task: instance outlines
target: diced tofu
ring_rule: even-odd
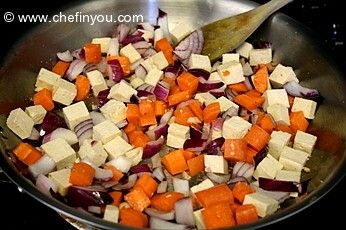
[[[239,62],[240,57],[239,53],[225,53],[227,54],[223,54],[222,57],[222,64],[225,64],[229,62]]]
[[[271,135],[271,138],[268,145],[268,153],[274,157],[275,159],[279,159],[281,153],[285,145],[286,146],[287,146],[290,140],[291,136],[291,134],[281,131],[273,131]]]
[[[155,69],[159,68],[155,65],[153,60],[152,57],[150,57],[146,59],[143,62],[142,61],[140,65],[147,71],[145,72],[148,72],[153,69]]]
[[[257,166],[255,171],[253,175],[253,177],[257,179],[260,177],[268,178],[273,179],[276,177],[277,172],[283,168],[283,165],[275,159],[275,158],[268,154]]]
[[[53,90],[53,101],[58,102],[64,105],[70,105],[73,101],[76,96],[77,92],[76,86],[72,83],[63,79],[59,79],[56,85],[54,85]]]
[[[219,173],[222,174],[228,174],[228,165],[227,161],[222,157],[224,156],[210,155],[205,155],[204,158],[205,172]]]
[[[125,56],[130,59],[129,60],[131,64],[139,60],[140,58],[141,60],[141,56],[140,54],[134,47],[130,42],[129,44],[124,47],[120,49],[120,54],[121,56]]]
[[[200,191],[205,190],[214,186],[213,182],[209,179],[206,179],[204,180],[198,184],[190,188],[190,190],[192,193],[196,193]]]
[[[43,107],[44,106],[38,105],[33,105],[35,106],[30,106],[25,109],[26,114],[34,121],[34,124],[40,124],[42,123],[45,116],[47,112]]]
[[[189,192],[189,181],[185,179],[182,179],[176,178],[174,176],[173,181],[173,187],[175,192],[181,193],[186,197],[188,197],[190,195]]]
[[[131,78],[130,82],[131,86],[135,89],[144,84],[145,83],[141,78],[134,76],[136,77]]]
[[[41,146],[42,149],[45,154],[52,158],[56,165],[58,170],[68,167],[72,166],[76,159],[76,154],[72,147],[65,140],[61,138],[57,138],[42,145]]]
[[[204,210],[204,209],[200,209],[198,210],[193,212],[194,218],[196,225],[196,226],[198,230],[202,230],[206,229],[204,222],[203,216],[202,214],[202,210]]]
[[[137,30],[143,33],[141,37],[143,37],[145,41],[149,42],[151,38],[152,40],[154,37],[154,31],[145,30],[141,29]]]
[[[300,181],[301,176],[301,172],[299,171],[293,171],[283,170],[279,170],[277,173],[276,178],[277,180],[284,181],[290,181],[299,183]]]
[[[275,122],[284,124],[289,125],[290,125],[290,121],[288,108],[287,108],[280,104],[274,104],[267,107],[267,113],[271,115],[273,118]]]
[[[85,160],[91,163],[93,166],[98,167],[105,163],[106,160],[108,156],[107,152],[104,149],[101,142],[99,141],[92,140],[86,139],[83,143],[80,148],[78,154],[80,158],[80,159]]]
[[[119,135],[112,140],[108,142],[104,145],[104,149],[107,151],[108,155],[111,160],[123,155],[127,152],[134,148],[129,144],[121,137]]]
[[[295,97],[292,108],[292,112],[296,112],[301,111],[304,113],[304,117],[308,119],[314,119],[317,103],[314,101],[307,99],[296,97]]]
[[[192,53],[188,61],[188,65],[189,69],[202,69],[208,72],[212,71],[211,70],[211,63],[209,57],[205,55],[193,54]]]
[[[160,70],[156,68],[152,69],[151,69],[146,76],[144,82],[150,85],[155,86],[156,86],[156,85],[163,75],[163,71]]]
[[[169,64],[162,51],[161,51],[157,53],[152,56],[151,57],[152,61],[156,67],[160,70],[162,70],[168,66]]]
[[[94,70],[86,73],[87,77],[90,82],[91,87],[93,91],[94,96],[96,96],[102,91],[108,89],[106,82],[102,73],[98,70]]]
[[[93,38],[91,43],[94,44],[100,44],[101,48],[101,52],[103,53],[107,53],[109,49],[109,45],[111,40],[111,37],[103,37],[101,38]]]
[[[106,207],[104,213],[103,219],[114,223],[118,223],[119,215],[119,208],[117,206],[113,205],[106,205]]]
[[[137,91],[128,84],[125,80],[121,80],[121,81],[113,86],[112,87],[107,98],[111,99],[111,98],[119,101],[126,102],[130,102],[130,99],[132,96],[137,94]]]
[[[17,108],[17,109],[11,111],[7,119],[6,123],[8,127],[9,128],[17,135],[22,139],[24,139],[30,137],[34,124],[34,122],[32,118],[24,112],[21,108]]]
[[[43,88],[47,88],[48,90],[53,91],[54,84],[55,85],[56,85],[58,80],[61,78],[60,75],[57,74],[44,68],[41,68],[39,74],[38,74],[35,86],[35,91],[39,91],[43,89]]]
[[[168,132],[167,139],[167,146],[175,148],[183,148],[184,144],[186,140],[185,138],[179,137],[176,136],[169,133]]]
[[[69,181],[71,172],[71,169],[60,169],[62,170],[55,171],[48,174],[48,177],[52,180],[54,184],[56,184],[58,188],[58,193],[59,191],[60,195],[65,196],[67,193],[68,188],[72,185]]]
[[[223,137],[226,139],[241,139],[245,136],[248,131],[252,126],[252,124],[242,118],[238,116],[234,116],[229,119],[223,122]]]
[[[317,141],[317,137],[311,134],[303,132],[299,130],[298,130],[295,137],[293,147],[295,149],[301,150],[311,155],[312,152],[316,142]]]
[[[217,67],[217,69],[218,73],[223,80],[223,81],[226,85],[238,83],[243,82],[245,79],[242,66],[241,63],[233,61],[234,62],[228,62],[224,64]]]
[[[138,147],[136,148],[135,148],[125,153],[125,156],[128,158],[132,160],[133,164],[132,166],[134,166],[138,164],[139,164],[142,159],[143,153],[143,149],[142,147]]]
[[[223,82],[223,81],[219,74],[217,73],[219,72],[212,72],[209,77],[208,81],[218,81]]]
[[[175,44],[179,42],[187,36],[193,31],[193,29],[191,25],[185,22],[181,22],[181,23],[177,25],[171,30],[170,29],[170,33]]]
[[[73,131],[75,127],[75,126],[84,121],[90,119],[90,115],[88,110],[84,102],[82,101],[63,108],[63,112],[65,120],[69,128]]]
[[[244,76],[247,76],[248,77],[253,75],[253,71],[249,63],[247,61],[246,63],[242,65],[243,71]],[[270,86],[269,83],[268,86]]]
[[[220,97],[216,100],[219,104],[220,106],[220,110],[221,112],[225,112],[226,111],[232,107],[233,107],[235,111],[238,111],[239,110],[239,106],[225,97],[223,96],[221,97]]]
[[[112,99],[100,108],[101,113],[105,116],[105,118],[110,120],[116,124],[126,119],[126,113],[127,109],[126,105],[122,102]]]
[[[236,52],[240,54],[239,55],[247,59],[249,59],[250,52],[253,48],[253,45],[247,42],[245,42],[242,44],[237,48],[236,47]]]
[[[278,207],[279,209],[279,205],[278,201],[270,197],[260,193],[256,192],[257,193],[246,194],[244,200],[243,205],[247,204],[251,204],[255,206],[258,216],[263,217],[272,214],[277,211]]]
[[[200,102],[201,104],[205,104],[206,106],[215,101],[216,99],[216,97],[215,97],[211,94],[208,92],[204,92],[206,93],[196,93],[194,98]]]
[[[279,159],[279,161],[284,167],[284,169],[292,171],[301,171],[303,168],[307,160],[308,160],[309,154],[300,150],[298,150],[285,146],[283,150]]]
[[[287,108],[289,108],[290,107],[288,97],[288,95],[285,89],[274,89],[270,90],[266,90],[263,95],[263,96],[265,100],[263,104],[263,109],[266,111],[269,105],[280,104]]]
[[[106,120],[102,122],[93,127],[93,139],[95,140],[99,140],[104,144],[105,144],[113,139],[117,136],[121,136],[121,132],[117,126],[111,121],[110,120]]]
[[[270,48],[265,48],[263,49],[252,49],[249,53],[249,57],[250,65],[252,66],[256,66],[262,64],[267,64],[271,62],[272,60],[272,49]]]
[[[189,134],[190,130],[188,126],[181,125],[176,123],[172,123],[169,127],[168,129],[168,133],[175,136],[184,138],[188,139],[189,138]]]
[[[293,67],[284,66],[280,64],[278,64],[270,75],[269,79],[274,88],[280,88],[285,84],[288,82],[293,81],[299,82],[298,78],[297,78],[295,73],[292,68]]]

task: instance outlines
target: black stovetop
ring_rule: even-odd
[[[283,9],[283,12],[296,19],[314,30],[316,35],[326,42],[327,46],[331,49],[335,59],[346,73],[345,44],[345,16],[343,8],[336,0],[298,0]],[[67,223],[56,213],[42,204],[25,194],[18,191],[17,187],[14,184],[3,182],[7,179],[0,175],[0,194],[1,214],[0,229],[75,229]],[[343,209],[346,203],[346,179],[343,179],[334,189],[319,201],[303,211],[287,219],[286,219],[263,229],[276,229],[290,227],[296,227],[300,229],[309,228],[316,225],[321,227],[325,224],[331,228],[344,225],[344,213]],[[3,13],[10,10],[14,10],[19,13],[49,13],[56,10],[57,7],[61,7],[64,3],[71,2],[67,0],[53,1],[47,1],[40,3],[36,1],[25,1],[24,3],[12,2],[2,3],[1,12],[0,16],[2,17]],[[1,38],[5,41],[0,45],[0,53],[2,57],[12,44],[24,33],[31,28],[26,24],[12,24],[4,23],[1,18],[1,28],[4,33],[8,33]],[[267,1],[257,0],[256,2],[262,3]],[[9,32],[12,27],[16,28],[11,33]]]

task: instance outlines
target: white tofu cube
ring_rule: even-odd
[[[110,120],[106,120],[102,122],[93,127],[93,138],[94,140],[98,140],[105,144],[113,139],[117,136],[121,136],[121,132],[117,126],[111,121]]]
[[[285,89],[274,89],[270,90],[266,90],[263,95],[264,99],[263,108],[265,111],[267,110],[268,106],[276,104],[280,104],[287,108],[291,107],[290,106],[289,104],[288,95]]]
[[[180,137],[173,135],[169,133],[168,132],[167,139],[167,143],[166,141],[167,146],[175,148],[183,148],[184,144],[186,140],[185,138]]]
[[[209,179],[206,179],[204,180],[198,184],[190,188],[191,193],[197,193],[197,192],[205,190],[210,188],[214,186],[213,182]]]
[[[126,119],[126,113],[127,109],[126,105],[122,102],[112,99],[100,108],[101,113],[105,116],[105,118],[110,120],[116,124]]]
[[[267,113],[271,115],[273,118],[275,122],[284,124],[289,125],[290,125],[290,121],[288,108],[287,108],[280,104],[274,104],[267,107]]]
[[[60,75],[57,74],[44,68],[41,68],[36,80],[35,89],[36,92],[42,90],[43,88],[47,88],[48,90],[53,91],[54,84],[55,85],[56,85],[58,80],[61,78]]]
[[[277,211],[278,207],[279,209],[279,205],[278,201],[270,197],[260,193],[256,192],[257,193],[246,194],[244,200],[243,205],[247,204],[251,204],[255,206],[258,216],[263,217],[270,215]]]
[[[176,123],[171,123],[173,124],[170,124],[168,129],[168,133],[175,136],[184,138],[188,139],[189,138],[189,134],[190,130],[188,126],[181,125]]]
[[[109,46],[111,41],[111,37],[103,37],[99,38],[93,38],[91,43],[94,44],[100,44],[102,54],[103,53],[107,53],[109,49]]]
[[[146,76],[144,82],[152,86],[156,86],[156,85],[159,81],[163,75],[163,71],[160,70],[156,68],[152,69],[151,69]]]
[[[11,111],[7,119],[6,124],[14,133],[22,139],[24,139],[30,137],[34,124],[34,122],[32,118],[24,112],[21,108],[17,108],[17,109]]]
[[[62,170],[55,171],[48,174],[48,176],[58,188],[58,193],[60,193],[60,195],[65,196],[67,193],[68,188],[72,185],[69,181],[71,172],[71,169],[60,169]]]
[[[139,60],[140,58],[141,60],[141,56],[140,54],[134,47],[130,42],[129,44],[124,47],[120,49],[120,54],[121,56],[125,56],[130,59],[129,60],[131,64]]]
[[[295,137],[293,147],[295,149],[301,150],[311,155],[312,152],[314,147],[317,140],[317,137],[311,134],[303,132],[299,130],[298,130]]]
[[[86,73],[87,77],[90,82],[91,87],[93,91],[94,96],[96,96],[102,91],[108,89],[106,82],[102,73],[98,70],[94,70]]]
[[[35,106],[30,106],[25,109],[26,114],[34,121],[34,124],[40,124],[42,123],[45,116],[47,112],[43,107],[44,106],[38,105],[33,105]]]
[[[219,72],[212,72],[209,77],[208,80],[209,81],[218,81],[223,82],[223,80],[218,73]]]
[[[276,178],[277,180],[284,181],[290,181],[300,183],[301,173],[300,171],[293,171],[283,170],[279,170],[277,173]]]
[[[244,42],[244,43],[240,45],[240,46],[236,48],[236,52],[240,54],[239,55],[247,59],[249,59],[250,52],[253,48],[253,45],[247,42]]]
[[[284,147],[287,146],[290,140],[291,136],[291,134],[281,131],[273,131],[271,135],[271,138],[268,145],[268,154],[272,155],[275,159],[279,159],[281,153]]]
[[[91,119],[90,116],[89,112],[84,102],[82,101],[63,108],[63,112],[65,120],[69,128],[73,131],[76,125],[86,120]]]
[[[257,166],[255,171],[253,175],[254,178],[257,179],[260,177],[274,179],[276,176],[277,172],[283,168],[283,165],[273,157],[272,156],[268,154]]]
[[[285,146],[283,150],[279,159],[279,161],[284,167],[284,169],[292,171],[301,171],[309,157],[309,154],[300,150],[298,150]]]
[[[132,160],[133,164],[132,166],[136,166],[135,165],[139,164],[142,159],[143,153],[143,149],[142,147],[138,147],[136,148],[135,148],[125,153],[124,155],[128,158]]]
[[[142,62],[141,63],[140,65],[145,69],[147,73],[151,70],[153,69],[157,69],[158,67],[155,65],[153,60],[152,57],[150,57],[146,59]]]
[[[43,152],[47,154],[50,158],[52,158],[56,165],[58,170],[68,167],[72,166],[76,159],[76,154],[72,147],[65,140],[61,138],[58,138],[41,145]]]
[[[194,218],[196,225],[196,226],[198,230],[202,230],[206,229],[206,227],[204,223],[203,215],[202,214],[202,210],[203,210],[205,209],[200,209],[198,210],[193,212]]]
[[[132,96],[137,94],[137,91],[128,84],[125,80],[121,80],[121,81],[113,86],[112,87],[107,98],[111,99],[111,98],[119,101],[126,102],[130,102],[130,99]]]
[[[94,167],[98,167],[105,163],[106,160],[108,156],[107,152],[104,149],[101,142],[93,140],[88,139],[83,142],[83,143],[80,148],[78,154],[80,158],[81,159],[91,163]]]
[[[220,107],[220,111],[223,112],[227,111],[228,109],[232,108],[236,111],[237,111],[239,110],[239,106],[225,97],[223,96],[221,97],[220,97],[215,101],[219,103]]]
[[[198,100],[201,104],[205,104],[206,106],[215,101],[216,99],[216,97],[215,97],[211,94],[208,92],[204,92],[206,93],[196,93],[194,99]]]
[[[205,55],[193,54],[192,53],[188,61],[188,65],[189,69],[202,69],[208,72],[210,72],[212,67],[211,68],[211,63],[209,57]]]
[[[177,43],[179,42],[187,36],[193,31],[193,29],[191,25],[185,22],[181,22],[181,23],[177,25],[171,30],[170,29],[170,33],[174,42]]]
[[[154,35],[154,45],[156,45],[157,41],[162,40],[160,39],[164,38],[164,34],[162,28],[157,28],[156,30],[155,28]]]
[[[169,64],[162,51],[159,52],[155,54],[150,58],[156,67],[160,70],[162,70],[168,66]]]
[[[131,78],[130,81],[131,86],[135,89],[136,89],[142,85],[146,83],[140,78],[135,76],[137,75],[133,75],[136,77]]]
[[[111,160],[123,155],[127,152],[133,149],[133,146],[126,142],[121,136],[117,136],[112,140],[108,142],[104,145],[104,148],[108,154],[108,155]]]
[[[252,68],[248,62],[247,62],[242,65],[243,71],[244,76],[247,76],[248,77],[253,75],[254,73],[252,69]],[[270,85],[271,84],[268,84],[268,88]]]
[[[103,219],[114,223],[118,223],[119,215],[119,208],[117,206],[113,205],[106,205],[106,207],[104,213]]]
[[[250,65],[252,66],[256,66],[262,64],[267,64],[271,62],[272,60],[272,49],[270,48],[265,48],[263,49],[252,49],[249,53],[249,57]]]
[[[77,90],[75,85],[72,83],[63,79],[59,79],[56,85],[54,85],[53,90],[53,101],[58,102],[64,105],[70,105],[73,101],[77,94]]]
[[[304,117],[308,119],[314,119],[317,103],[314,101],[307,99],[296,97],[295,98],[292,107],[292,112],[296,112],[301,111],[304,113]]]
[[[229,62],[238,62],[240,61],[240,57],[239,53],[225,53],[227,54],[223,54],[222,57],[222,64],[225,64]]]
[[[224,156],[210,155],[205,155],[204,158],[205,172],[219,173],[222,174],[228,174],[228,165],[227,161],[222,157]]]
[[[188,197],[190,195],[189,192],[189,181],[185,179],[178,179],[180,178],[173,177],[173,187],[175,192],[183,193],[184,197]]]
[[[245,81],[245,79],[242,66],[241,63],[233,61],[234,62],[228,62],[217,67],[217,69],[218,73],[223,81],[226,85],[238,83]]]
[[[298,78],[296,76],[295,72],[294,72],[292,67],[284,66],[280,64],[278,64],[275,68],[273,72],[270,74],[269,79],[274,88],[282,88],[284,84],[289,83],[287,82],[294,81],[299,82]]]
[[[242,118],[238,116],[234,116],[229,119],[225,121],[224,120],[222,132],[223,132],[223,137],[226,139],[241,139],[246,135],[248,131],[252,126],[252,124]]]

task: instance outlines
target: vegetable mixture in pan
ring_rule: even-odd
[[[95,38],[78,50],[57,53],[58,60],[51,69],[41,68],[38,74],[32,99],[33,105],[24,109],[18,108],[10,112],[7,121],[8,127],[23,140],[13,151],[13,159],[20,170],[32,180],[40,191],[70,205],[112,222],[135,227],[148,227],[156,229],[210,229],[247,224],[272,214],[277,211],[285,200],[302,195],[306,192],[301,173],[309,170],[305,165],[311,155],[317,138],[307,132],[310,122],[314,117],[317,104],[314,100],[319,97],[319,91],[302,87],[292,67],[272,61],[272,49],[276,48],[268,42],[244,43],[231,53],[225,53],[219,61],[211,63],[209,57],[200,55],[203,47],[203,33],[199,30],[192,31],[189,26],[182,24],[168,32],[167,15],[161,10],[156,25],[141,23],[135,29],[120,23],[112,37]]]

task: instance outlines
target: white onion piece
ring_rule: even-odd
[[[87,129],[78,136],[78,141],[80,146],[82,145],[85,140],[90,139],[92,138],[93,134],[93,128],[91,127]]]
[[[119,182],[114,180],[109,180],[111,181],[106,181],[101,183],[102,186],[107,189],[112,187],[118,184],[119,184]]]
[[[147,73],[145,69],[142,65],[140,65],[135,69],[135,73],[136,77],[140,78],[140,79],[144,80],[146,75],[147,75]]]
[[[65,62],[69,62],[73,61],[73,57],[70,51],[68,50],[67,50],[63,52],[59,52],[58,51],[57,56],[60,60]]]
[[[101,214],[101,207],[97,206],[88,206],[88,212],[90,212],[96,214]]]
[[[162,123],[167,124],[173,115],[174,110],[172,109],[168,110],[161,118],[160,121],[161,125]]]
[[[35,141],[39,140],[40,136],[40,134],[38,130],[34,127],[33,127],[30,135],[27,139]]]
[[[155,155],[151,157],[152,167],[153,169],[154,167],[154,169],[162,166],[161,163],[161,158],[159,153],[155,154]]]
[[[119,54],[119,42],[118,38],[112,38],[110,41],[108,50],[107,55],[110,56],[118,56]]]
[[[117,190],[129,189],[133,187],[136,182],[138,177],[137,174],[133,174],[128,177],[128,182],[125,184],[118,184],[112,187],[112,189]]]
[[[43,144],[47,142],[51,141],[55,139],[61,138],[65,140],[70,145],[72,145],[78,143],[78,139],[76,133],[68,129],[62,128],[57,128],[52,132],[44,136],[42,143]]]
[[[35,178],[37,177],[41,174],[46,175],[51,172],[55,169],[56,165],[53,159],[51,158],[46,154],[45,154],[36,162],[28,167],[28,168],[30,172]]]
[[[219,184],[223,183],[227,183],[225,182],[229,181],[231,175],[229,174],[216,174],[208,172],[207,175],[208,178],[212,181]]]
[[[160,28],[159,28],[155,30],[154,33],[154,45],[155,45],[157,41],[162,40],[160,39],[164,38],[163,30]]]
[[[158,185],[157,192],[158,193],[165,193],[167,191],[168,183],[167,181],[163,181]]]
[[[184,224],[190,226],[195,226],[195,222],[193,212],[192,198],[186,198],[181,200],[180,200],[175,203],[175,208],[174,206],[175,212],[175,218],[177,223],[180,224]]]
[[[280,203],[284,202],[284,201],[290,197],[290,193],[289,192],[273,191],[268,191],[258,187],[257,185],[251,184],[251,187],[257,192],[264,195],[274,199],[278,201]]]
[[[184,194],[185,197],[189,196],[189,184],[188,180],[181,179],[174,177],[173,178],[173,183],[174,191],[177,192]]]
[[[45,176],[41,174],[39,175],[38,176],[36,182],[36,184],[35,184],[39,191],[40,191],[45,194],[49,196],[51,196],[50,191],[51,188],[53,190],[51,191],[57,192],[58,188],[57,186],[52,180]]]
[[[254,166],[245,162],[238,162],[234,165],[232,173],[232,178],[241,177],[243,177],[247,179],[247,180],[251,179],[254,172]]]
[[[142,59],[140,59],[137,61],[131,64],[130,69],[131,71],[135,71],[138,66],[145,60],[141,58]]]
[[[106,119],[102,113],[94,111],[91,111],[90,114],[90,116],[92,120],[94,126],[96,126],[96,125],[101,123],[106,120]]]
[[[66,76],[68,80],[72,81],[76,79],[77,76],[81,73],[82,73],[84,68],[87,64],[84,60],[80,59],[74,59],[76,60],[72,61],[69,67],[66,72]]]
[[[153,217],[151,217],[150,220],[150,227],[151,229],[164,230],[187,230],[188,228],[188,226],[180,224],[177,224],[166,221],[159,218]]]
[[[152,208],[147,208],[143,211],[151,217],[154,217],[159,218],[163,220],[173,220],[175,217],[175,212],[173,210],[169,212],[165,212]]]
[[[127,173],[131,167],[133,163],[134,162],[130,159],[124,156],[120,156],[108,162],[107,164],[111,165],[115,167],[119,170],[124,173]]]
[[[111,170],[104,169],[96,167],[95,170],[95,176],[94,174],[95,179],[106,181],[110,180],[113,176],[113,174]]]
[[[147,58],[152,56],[156,54],[157,53],[155,49],[151,48],[147,49],[145,53],[141,56],[143,56],[143,58]]]
[[[162,167],[158,167],[156,168],[155,168],[153,172],[153,176],[157,178],[159,181],[163,181],[165,178],[165,176],[163,172]]]
[[[84,50],[80,48],[78,49],[77,49],[73,51],[72,52],[72,56],[77,59],[83,59],[84,57],[83,58],[84,53],[83,55]]]
[[[310,99],[316,98],[320,96],[319,92],[315,89],[312,89],[301,86],[299,83],[294,80],[285,84],[283,87],[287,92],[289,95],[298,97],[302,97]]]
[[[96,65],[97,70],[98,70],[103,73],[105,73],[107,68],[107,64],[106,59],[105,57],[102,57],[100,62],[97,64]]]
[[[147,22],[142,22],[144,23],[140,23],[138,24],[144,28],[142,29],[149,31],[154,32],[154,28],[151,24]]]

